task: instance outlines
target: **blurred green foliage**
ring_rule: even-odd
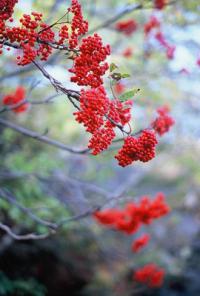
[[[46,290],[44,286],[40,284],[34,279],[30,279],[22,280],[23,279],[15,280],[10,280],[4,273],[0,271],[0,295],[5,296],[13,295],[20,296],[44,296],[46,292]]]

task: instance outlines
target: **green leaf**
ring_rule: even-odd
[[[110,72],[112,72],[119,67],[114,63],[111,63],[110,66]]]
[[[121,78],[127,78],[131,76],[131,75],[127,73],[123,73],[122,75],[121,73]]]
[[[139,88],[135,89],[132,89],[126,92],[119,97],[120,101],[127,101],[128,100],[137,94],[140,90]]]

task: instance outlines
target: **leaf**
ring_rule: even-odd
[[[111,76],[114,80],[118,81],[121,80],[121,73],[116,72],[111,75]]]
[[[110,66],[110,72],[112,72],[119,67],[114,63],[111,63]]]
[[[127,73],[123,73],[122,75],[121,73],[121,78],[127,78],[131,76],[131,75]]]
[[[128,100],[137,94],[140,90],[139,88],[135,89],[132,89],[126,92],[119,97],[120,101],[127,101]]]

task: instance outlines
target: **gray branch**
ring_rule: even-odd
[[[0,124],[15,131],[31,138],[47,144],[58,148],[65,151],[76,154],[85,154],[89,152],[89,150],[88,148],[81,150],[77,150],[66,145],[58,141],[52,139],[46,136],[28,129],[6,120],[2,118],[0,118]]]

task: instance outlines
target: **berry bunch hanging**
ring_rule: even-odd
[[[2,99],[3,104],[7,106],[11,106],[13,107],[12,110],[14,113],[22,113],[26,111],[28,109],[29,105],[25,100],[26,91],[25,91],[24,87],[20,86],[18,87],[17,87],[14,93],[12,93],[5,95]],[[16,107],[14,106],[17,105]]]
[[[165,197],[162,193],[158,193],[154,199],[152,200],[147,196],[142,197],[138,203],[133,202],[131,203],[127,203],[124,209],[120,209],[114,208],[97,211],[94,213],[94,217],[97,221],[105,226],[119,231],[126,234],[131,235],[136,234],[140,229],[142,225],[149,225],[156,219],[158,219],[168,214],[170,210],[169,206],[165,203]],[[164,270],[158,267],[153,263],[146,265],[143,267],[136,270],[133,275],[133,280],[146,285],[152,288],[161,286],[163,281],[164,275]],[[142,249],[149,243],[150,239],[150,235],[144,234],[132,242],[131,248],[134,253],[138,252]]]

